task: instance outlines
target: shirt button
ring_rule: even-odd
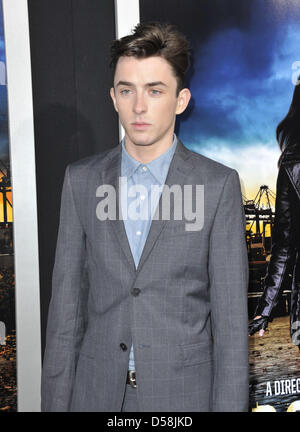
[[[142,166],[142,169],[143,171],[147,171],[147,167],[146,166]]]
[[[141,290],[138,288],[133,288],[131,291],[132,295],[134,296],[138,296],[140,294]]]
[[[126,344],[122,343],[120,343],[120,346],[123,351],[126,351],[127,349],[127,348]]]
[[[141,195],[140,199],[141,197],[141,200],[143,200],[145,199],[145,195]]]
[[[137,235],[141,235],[141,231],[137,231],[136,234]]]

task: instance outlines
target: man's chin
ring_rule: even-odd
[[[152,140],[151,142],[133,142],[133,144],[137,146],[142,146],[140,147],[145,146],[149,146],[153,144]]]
[[[140,146],[147,146],[151,145],[156,141],[148,137],[149,138],[145,137],[133,136],[135,137],[129,137],[129,138],[133,145]]]

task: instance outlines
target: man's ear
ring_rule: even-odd
[[[110,95],[112,99],[116,112],[118,112],[116,101],[114,90],[114,87],[111,87],[110,91]]]
[[[176,110],[176,114],[180,114],[185,111],[186,107],[187,107],[191,97],[191,93],[189,89],[187,88],[183,88],[179,93],[178,97]]]

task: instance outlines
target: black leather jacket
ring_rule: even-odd
[[[271,257],[264,282],[264,291],[254,315],[261,315],[270,317],[273,309],[277,302],[279,294],[284,287],[287,286],[292,274],[291,315],[291,336],[298,327],[294,325],[300,318],[300,262],[299,258],[300,238],[299,234],[300,226],[300,145],[287,148],[284,152],[278,174],[276,190],[275,218],[272,242]]]

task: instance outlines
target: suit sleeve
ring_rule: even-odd
[[[249,389],[248,372],[249,368],[248,351],[248,315],[247,304],[248,282],[248,261],[245,234],[245,217],[242,203],[239,177],[236,171],[232,170],[226,179],[216,213],[210,239],[209,264],[211,311],[213,346],[213,378],[212,411],[248,411],[249,401]]]
[[[69,411],[75,374],[77,358],[85,327],[86,315],[85,311],[87,292],[87,275],[85,263],[85,234],[79,218],[75,204],[71,182],[71,168],[68,164],[65,174],[61,198],[60,217],[55,259],[52,277],[52,294],[49,307],[46,336],[46,345],[43,364],[41,392],[41,411]]]
[[[271,253],[271,257],[264,282],[264,291],[262,296],[259,301],[255,314],[256,315],[270,316],[274,308],[278,302],[279,295],[283,288],[291,270],[294,264],[296,254],[292,232],[292,215],[290,193],[290,183],[285,169],[281,167],[278,174],[276,192],[275,217]]]

